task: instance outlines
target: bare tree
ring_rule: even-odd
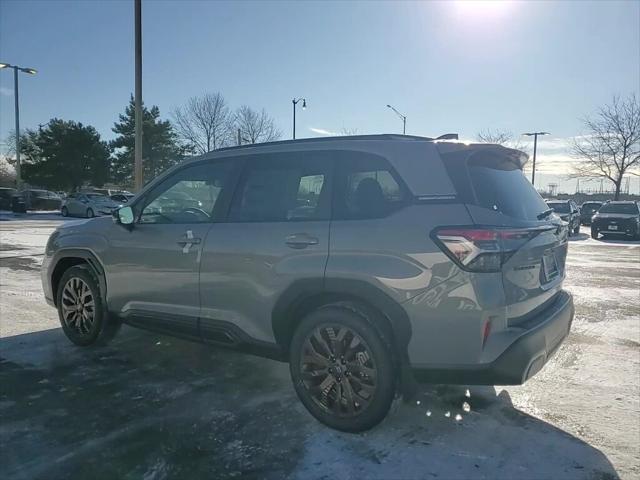
[[[358,130],[359,129],[355,128],[342,127],[338,134],[340,136],[351,136],[358,135]]]
[[[229,122],[230,114],[224,98],[220,93],[210,93],[199,97],[191,97],[185,106],[176,108],[172,115],[175,129],[179,137],[189,149],[198,154],[203,154],[222,147],[228,143],[229,137]]]
[[[526,147],[520,139],[510,131],[497,129],[496,130],[486,129],[479,132],[476,136],[479,142],[486,143],[496,144],[526,152]]]
[[[571,153],[577,160],[572,177],[602,178],[610,180],[615,186],[615,201],[619,198],[624,175],[640,175],[640,105],[636,96],[632,95],[625,99],[615,96],[610,105],[606,105],[600,108],[595,116],[583,119],[586,135],[574,138],[571,143]]]
[[[239,108],[234,114],[232,123],[234,132],[240,131],[241,141],[244,143],[249,143],[253,144],[267,142],[277,140],[282,136],[282,132],[276,127],[273,119],[268,115],[264,109],[258,112],[245,105]]]

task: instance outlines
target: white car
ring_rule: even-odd
[[[90,218],[103,215],[111,215],[113,210],[119,207],[119,204],[108,197],[104,195],[96,193],[70,193],[64,200],[61,209],[62,216],[78,216]]]

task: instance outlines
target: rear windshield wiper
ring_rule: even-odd
[[[554,212],[554,210],[553,209],[549,209],[547,210],[546,210],[537,215],[537,219],[541,220],[545,218]]]

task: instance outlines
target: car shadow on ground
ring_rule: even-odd
[[[373,430],[356,436],[327,429],[311,418],[296,399],[285,364],[126,328],[108,347],[80,348],[70,345],[59,328],[0,339],[0,454],[5,476],[12,479],[57,478],[107,479],[120,478],[354,478],[563,478],[614,479],[619,477],[603,453],[572,435],[515,408],[505,390],[496,395],[496,388],[435,386],[422,388],[410,402],[396,402],[388,418]]]
[[[26,220],[33,221],[50,221],[54,220],[65,221],[80,218],[78,217],[63,217],[60,213],[60,211],[30,211],[26,213],[17,213],[9,211],[0,210],[0,221],[22,221]]]
[[[578,234],[572,235],[568,237],[569,241],[579,241],[588,240],[590,237],[590,235],[586,233],[580,232]]]
[[[584,232],[582,231],[577,234],[568,237],[570,242],[581,241],[588,241],[595,244],[598,243],[608,244],[631,245],[636,245],[640,244],[640,240],[637,240],[629,238],[620,238],[620,236],[603,234],[601,233],[598,239],[592,239],[590,233]]]

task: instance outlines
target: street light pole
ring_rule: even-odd
[[[18,71],[20,71],[33,75],[38,72],[32,68],[25,68],[0,62],[0,69],[11,68],[14,70],[14,83],[15,117],[15,131],[16,165],[16,185],[17,189],[20,189],[22,181],[21,175],[20,142],[19,106],[19,90]]]
[[[548,135],[550,133],[548,132],[531,132],[529,133],[524,133],[521,135],[528,136],[533,136],[534,138],[533,164],[532,165],[532,178],[531,182],[535,187],[535,174],[536,162],[537,144],[537,140],[538,136]]]
[[[20,141],[20,135],[19,112],[19,93],[18,70],[17,68],[14,68],[14,96],[15,104],[14,108],[15,112],[15,137],[16,159],[16,186],[19,191],[21,184],[21,169],[20,148],[21,150]]]
[[[402,114],[392,106],[388,104],[387,103],[387,107],[393,110],[398,116],[398,117],[402,119],[403,123],[403,135],[407,134],[406,133],[406,121],[407,117],[406,116]]]
[[[293,114],[293,138],[295,141],[296,137],[296,105],[301,101],[303,102],[302,105],[303,110],[306,109],[306,99],[304,98],[295,98],[292,100]]]
[[[142,142],[143,130],[142,125],[143,121],[142,116],[142,42],[141,19],[141,0],[135,0],[134,8],[135,34],[135,131],[134,162],[134,180],[136,193],[140,191],[144,185],[143,178],[142,149]]]

